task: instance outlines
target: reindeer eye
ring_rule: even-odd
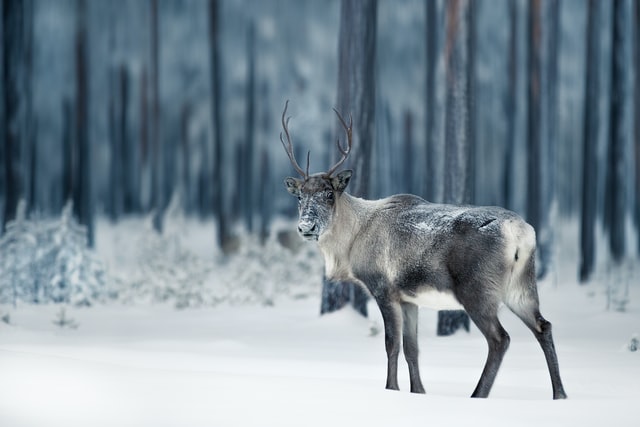
[[[325,194],[326,199],[329,201],[333,201],[334,197],[334,195],[333,191],[327,191]]]

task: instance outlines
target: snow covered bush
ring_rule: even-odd
[[[6,232],[0,239],[0,303],[15,305],[18,301],[30,303],[43,303],[50,302],[77,305],[89,305],[107,297],[107,281],[104,267],[87,245],[87,229],[78,224],[73,217],[71,201],[66,205],[59,221],[39,221],[26,219],[26,205],[22,200],[18,207],[15,220],[7,224]]]
[[[146,221],[143,232],[133,239],[134,251],[131,255],[129,268],[123,268],[113,273],[119,283],[119,292],[121,299],[125,302],[147,301],[152,302],[163,302],[172,301],[178,308],[192,307],[204,305],[216,305],[218,297],[206,290],[206,283],[213,266],[212,262],[208,262],[186,247],[178,231],[166,231],[162,235],[154,230],[149,216]]]
[[[151,218],[129,218],[114,224],[102,222],[98,231],[97,253],[87,247],[87,230],[74,220],[70,203],[65,207],[59,220],[35,220],[26,218],[25,203],[21,202],[15,220],[8,224],[6,232],[0,239],[0,304],[35,303],[61,303],[76,306],[89,305],[112,297],[126,303],[150,302],[171,304],[178,308],[215,306],[221,303],[274,305],[278,297],[302,298],[320,291],[323,262],[312,244],[287,248],[276,239],[278,230],[294,229],[289,222],[276,223],[272,228],[272,235],[262,244],[255,235],[236,231],[240,248],[234,255],[224,255],[216,248],[213,224],[185,218],[173,202],[166,214],[164,233],[159,233],[152,228]],[[106,266],[98,257],[107,262]]]
[[[221,284],[226,287],[229,302],[233,304],[258,302],[263,304],[272,305],[276,296],[288,296],[294,298],[303,298],[311,294],[320,292],[320,286],[322,275],[322,260],[313,249],[312,245],[304,246],[296,253],[282,246],[273,236],[268,239],[262,247],[256,239],[249,236],[243,236],[239,253],[230,258],[226,263],[227,274],[220,277]]]
[[[37,287],[39,282],[32,277],[31,267],[38,243],[38,233],[36,225],[26,219],[26,202],[22,199],[18,204],[15,219],[7,223],[5,232],[0,241],[0,280],[0,303],[10,303],[15,305],[18,300],[38,301],[40,293]]]
[[[101,225],[111,227],[103,233],[110,236],[112,242],[103,246],[104,259],[110,260],[110,272],[117,284],[120,301],[127,303],[147,302],[170,303],[179,308],[210,306],[226,303],[233,305],[242,304],[255,304],[272,305],[279,296],[298,298],[318,292],[322,275],[322,261],[310,244],[301,250],[293,251],[282,246],[273,235],[262,245],[257,237],[238,231],[239,249],[232,255],[225,256],[216,248],[213,224],[186,218],[172,209],[168,209],[163,233],[159,233],[152,228],[151,217],[144,220],[143,227],[140,219],[131,219],[113,226],[109,224]]]

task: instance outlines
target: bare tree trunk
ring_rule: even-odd
[[[536,230],[539,265],[537,274],[539,278],[545,277],[550,267],[552,255],[553,233],[550,224],[550,216],[555,189],[553,183],[553,169],[555,141],[555,129],[554,107],[556,82],[557,52],[554,46],[557,44],[559,11],[558,0],[543,1],[533,0],[529,4],[529,106],[528,129],[528,184],[527,219]]]
[[[415,193],[413,183],[414,167],[414,157],[415,151],[413,145],[414,145],[413,128],[413,116],[410,110],[404,112],[403,124],[404,122],[403,130],[404,134],[403,141],[404,146],[403,149],[403,166],[402,171],[403,191],[411,194]]]
[[[151,173],[151,156],[149,144],[149,117],[148,94],[148,74],[146,66],[142,66],[140,81],[139,106],[139,139],[140,169],[139,174],[140,188],[139,197],[141,210],[144,212],[148,211],[150,207],[151,181],[150,177]]]
[[[344,117],[353,116],[353,151],[350,164],[354,171],[354,177],[351,184],[351,193],[360,197],[369,197],[371,192],[371,176],[372,148],[374,139],[375,91],[375,61],[376,39],[377,0],[342,0],[341,6],[339,44],[337,108]],[[325,280],[323,284],[323,296],[320,313],[335,311],[350,303],[363,315],[367,316],[367,294],[355,284],[340,282],[332,282]],[[336,136],[344,140],[343,129],[336,119]]]
[[[92,167],[91,142],[89,136],[89,84],[88,79],[89,75],[88,64],[87,5],[86,0],[77,0],[77,23],[75,43],[76,95],[75,141],[77,145],[78,161],[76,168],[75,188],[77,189],[73,207],[79,223],[87,226],[88,236],[88,243],[91,248],[94,244],[94,227],[92,191]]]
[[[633,17],[633,22],[632,26],[634,30],[633,39],[635,42],[634,58],[635,62],[635,87],[634,106],[635,112],[634,121],[635,125],[634,130],[634,136],[635,140],[634,144],[635,152],[635,213],[636,229],[638,230],[637,241],[637,249],[639,257],[640,255],[640,2],[634,0],[633,5],[634,10]]]
[[[255,200],[254,191],[256,184],[254,176],[255,154],[255,130],[256,122],[255,118],[256,88],[256,73],[255,24],[252,22],[249,27],[247,42],[247,53],[248,75],[246,93],[246,138],[244,142],[245,146],[245,156],[242,162],[242,168],[244,179],[247,184],[240,193],[240,197],[244,199],[241,205],[246,227],[248,232],[252,233],[254,229],[253,220],[255,213]]]
[[[625,34],[626,2],[613,1],[612,20],[611,89],[609,139],[609,145],[605,199],[605,226],[609,234],[609,246],[613,262],[620,263],[626,254],[625,239],[625,222],[627,208],[626,204],[625,149],[627,135],[625,131],[626,101],[626,81],[629,65],[626,61],[625,48],[630,36]]]
[[[26,197],[26,183],[25,171],[21,166],[26,161],[25,150],[28,141],[24,132],[24,124],[27,99],[27,89],[27,61],[26,54],[28,39],[24,29],[26,23],[29,10],[28,2],[4,0],[2,6],[3,53],[2,57],[3,103],[2,128],[4,143],[4,210],[0,232],[5,229],[6,223],[14,219],[19,200]]]
[[[77,161],[76,145],[74,140],[73,109],[71,101],[66,97],[62,102],[63,125],[62,136],[63,158],[63,177],[62,182],[63,188],[62,192],[63,200],[63,204],[66,204],[69,200],[73,200],[74,190],[74,166]]]
[[[467,204],[472,203],[471,182],[473,170],[472,165],[472,144],[471,117],[473,81],[474,76],[473,57],[473,23],[474,18],[472,0],[453,0],[447,3],[447,19],[445,52],[446,74],[446,108],[445,151],[444,203]],[[445,310],[438,313],[438,335],[444,336],[452,334],[461,327],[469,331],[469,318],[463,311]]]
[[[6,136],[5,97],[5,12],[5,0],[0,1],[0,137],[4,139]],[[2,236],[5,227],[5,211],[6,193],[8,189],[6,184],[6,180],[9,173],[8,164],[8,155],[5,144],[0,144],[0,236]]]
[[[593,271],[595,260],[595,230],[597,210],[597,184],[598,180],[597,161],[597,138],[599,125],[598,120],[599,86],[599,77],[600,49],[599,30],[600,0],[590,0],[588,4],[587,38],[585,94],[583,126],[583,168],[581,222],[581,260],[579,274],[580,282],[587,282]]]
[[[211,106],[214,137],[213,138],[213,182],[211,183],[213,190],[213,207],[217,222],[217,238],[219,247],[225,252],[230,239],[228,224],[224,190],[225,174],[223,169],[224,161],[224,147],[222,123],[222,83],[221,74],[222,70],[220,48],[220,5],[218,0],[209,0],[209,30],[211,81]]]
[[[262,245],[264,245],[269,236],[269,229],[273,213],[273,203],[272,192],[270,188],[270,184],[272,180],[269,155],[267,149],[263,148],[261,155],[260,168],[259,200],[258,205],[260,216],[260,227],[259,238]]]
[[[191,112],[192,108],[190,102],[186,101],[182,105],[180,117],[180,148],[182,164],[181,174],[179,186],[180,192],[183,196],[182,206],[186,213],[191,214],[195,205],[192,192],[194,185],[191,180],[192,175],[191,168],[191,152],[192,148],[189,133],[189,125],[191,121]]]
[[[436,133],[436,74],[438,58],[438,25],[437,2],[432,0],[426,0],[425,8],[426,14],[425,18],[426,28],[426,92],[425,96],[426,102],[426,116],[425,120],[426,128],[425,132],[426,144],[426,186],[425,195],[428,200],[433,202],[440,201],[438,195],[440,192],[438,189],[439,176],[437,172],[440,159],[438,146],[439,140]]]
[[[118,111],[119,105],[118,94],[116,80],[116,71],[112,68],[109,73],[109,84],[110,88],[109,93],[108,108],[109,128],[108,132],[109,136],[110,156],[108,201],[107,208],[108,214],[112,222],[116,221],[122,213],[122,175],[121,162],[122,154],[120,151],[122,147],[120,141],[120,136],[118,131],[119,125],[118,121],[119,117]]]
[[[151,74],[150,83],[151,87],[150,116],[150,130],[149,134],[151,153],[151,185],[152,199],[151,204],[154,210],[153,221],[154,229],[160,233],[163,229],[163,220],[165,204],[164,195],[164,176],[163,172],[164,160],[163,156],[164,152],[160,131],[160,125],[159,62],[159,9],[158,0],[150,0],[151,26]]]
[[[122,213],[130,213],[137,212],[139,208],[137,203],[138,195],[136,173],[138,153],[135,144],[133,144],[130,138],[129,125],[129,111],[130,77],[127,67],[123,63],[118,69],[118,91],[119,97],[118,120],[118,137],[121,147],[121,157],[120,161],[122,170],[123,193],[122,198]]]
[[[517,0],[509,0],[509,20],[510,30],[509,41],[508,74],[508,88],[505,101],[505,116],[508,122],[507,127],[507,131],[503,181],[504,205],[506,208],[513,209],[514,205],[513,195],[514,191],[514,172],[517,111],[518,104],[516,100],[518,88],[518,29],[519,25]]]

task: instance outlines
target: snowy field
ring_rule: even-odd
[[[542,352],[529,331],[506,309],[500,317],[513,339],[489,399],[470,399],[486,358],[486,343],[477,329],[445,338],[435,336],[436,312],[422,309],[420,327],[421,369],[427,395],[409,394],[408,372],[403,359],[399,367],[401,392],[384,390],[386,362],[384,343],[379,312],[370,304],[370,319],[364,319],[350,310],[319,317],[319,291],[294,295],[279,294],[269,303],[227,303],[180,310],[170,303],[109,303],[88,308],[66,307],[66,318],[74,323],[64,328],[54,324],[62,309],[55,305],[0,307],[0,313],[10,313],[10,323],[0,322],[0,427],[44,426],[322,426],[335,425],[384,426],[409,422],[413,425],[566,426],[640,425],[640,352],[627,349],[633,336],[640,333],[640,284],[631,282],[626,312],[607,311],[603,284],[582,287],[561,277],[540,284],[542,313],[552,322],[562,376],[569,400],[552,402],[550,381]],[[104,254],[113,248],[99,246]]]

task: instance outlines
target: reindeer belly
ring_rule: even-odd
[[[436,310],[463,310],[464,308],[455,297],[451,291],[439,291],[433,288],[425,288],[427,289],[419,290],[412,294],[402,293],[401,299],[406,302],[409,302],[417,305],[421,307],[425,307]]]

